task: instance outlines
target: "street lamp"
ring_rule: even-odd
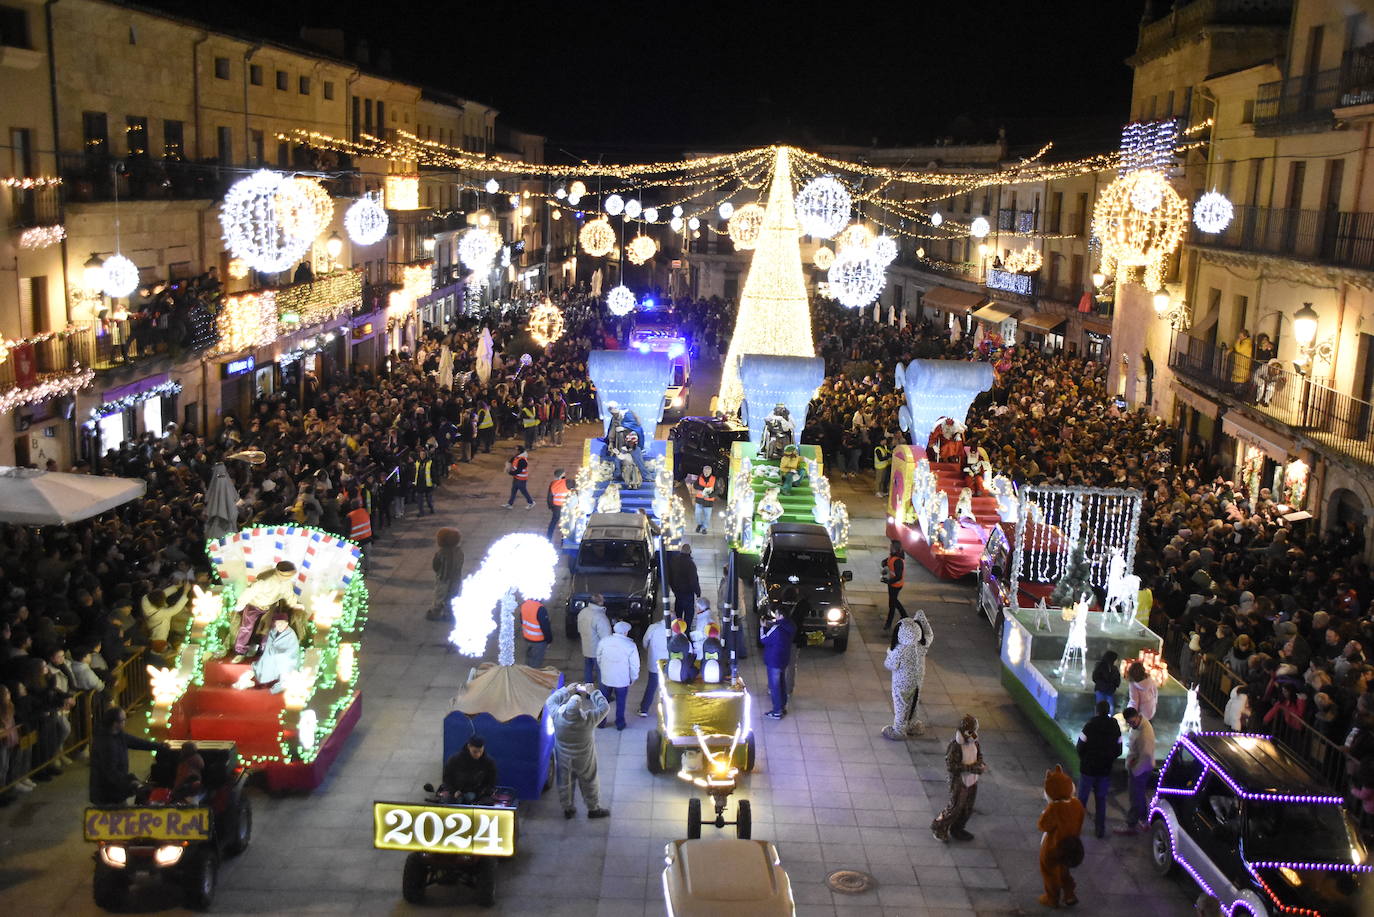
[[[93,252],[89,259],[83,264],[83,284],[85,289],[89,291],[99,291],[103,289],[105,280],[104,260],[97,254]]]
[[[1153,299],[1153,306],[1158,316],[1162,317],[1168,312],[1171,302],[1169,295],[1162,291],[1154,294]]]
[[[1309,352],[1316,337],[1319,315],[1310,302],[1305,302],[1300,310],[1293,315],[1293,329],[1296,342],[1300,350],[1305,353]]]
[[[331,261],[335,260],[340,256],[343,246],[343,240],[335,230],[326,242],[326,251]]]
[[[1099,271],[1092,274],[1092,282],[1097,289],[1101,289],[1107,282],[1107,277],[1103,272]]]

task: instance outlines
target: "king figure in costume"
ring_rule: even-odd
[[[272,613],[272,624],[261,653],[252,664],[250,671],[244,673],[233,687],[242,690],[255,686],[271,685],[271,693],[282,693],[285,689],[284,676],[299,667],[300,642],[295,632],[289,625],[290,612],[278,605],[278,609]]]

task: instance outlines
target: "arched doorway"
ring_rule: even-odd
[[[1332,492],[1329,498],[1326,517],[1330,529],[1345,529],[1347,523],[1354,523],[1356,531],[1363,533],[1367,522],[1367,511],[1364,503],[1354,491],[1346,488],[1339,488]]]

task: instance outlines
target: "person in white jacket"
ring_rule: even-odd
[[[670,631],[668,626],[653,621],[646,630],[642,640],[642,645],[646,651],[645,663],[648,670],[645,689],[641,702],[638,715],[646,718],[649,714],[649,710],[655,699],[659,682],[658,667],[660,662],[666,662],[668,655],[667,641]]]
[[[882,735],[888,739],[896,741],[924,734],[924,724],[915,715],[921,686],[923,682],[926,655],[934,639],[932,628],[924,611],[919,608],[913,615],[900,621],[893,635],[893,641],[885,661],[885,666],[892,674],[893,724],[882,729]]]
[[[141,599],[141,608],[153,651],[159,653],[166,651],[172,622],[174,618],[184,610],[189,600],[189,584],[184,581],[177,587],[170,587],[150,593]]]
[[[577,626],[584,661],[583,682],[593,682],[596,671],[598,648],[602,640],[611,635],[612,629],[604,603],[604,597],[599,593],[591,596],[591,602],[583,607],[577,614]]]
[[[614,625],[614,632],[599,643],[597,659],[600,670],[603,693],[615,692],[616,728],[623,731],[626,727],[625,708],[629,688],[638,677],[640,664],[638,648],[635,643],[628,635],[631,629],[629,622],[621,621]],[[600,726],[604,727],[608,724],[603,721]]]

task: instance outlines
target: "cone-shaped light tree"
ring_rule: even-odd
[[[809,307],[799,245],[800,228],[795,213],[788,147],[776,148],[775,165],[764,216],[738,310],[736,323],[723,369],[717,408],[728,413],[737,411],[744,395],[740,382],[739,370],[742,357],[745,353],[810,357],[815,356]]]

